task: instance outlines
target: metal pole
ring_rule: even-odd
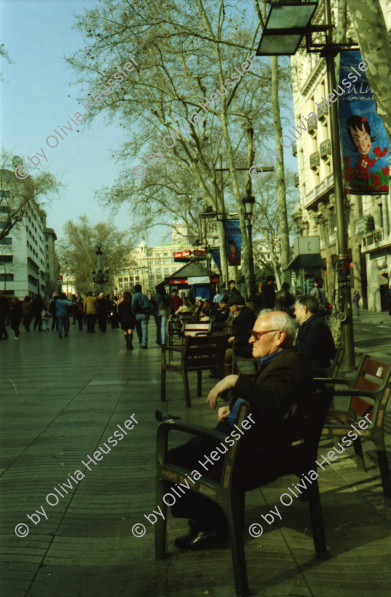
[[[255,282],[254,261],[253,257],[252,234],[252,226],[251,217],[247,216],[247,230],[249,245],[249,283],[250,295],[255,295],[256,291],[255,286]]]
[[[103,277],[102,264],[102,255],[101,246],[97,244],[97,253],[96,251],[97,257],[97,265],[98,269],[97,274],[97,283],[99,290],[100,293],[103,292],[103,286],[102,281]]]
[[[223,181],[222,158],[222,154],[220,154],[220,170],[221,192],[221,200],[222,204],[221,206],[223,217],[223,241],[224,245],[223,249],[223,253],[221,256],[221,261],[224,269],[224,273],[226,288],[228,291],[228,282],[229,278],[228,267],[228,262],[226,254],[226,233],[225,222],[226,214],[225,209]]]
[[[332,149],[333,169],[337,230],[338,260],[346,263],[348,259],[347,234],[344,213],[344,204],[343,175],[340,148],[340,140],[337,103],[331,103],[330,108],[331,145]],[[344,312],[346,316],[346,320],[344,325],[345,353],[345,363],[349,369],[353,369],[355,365],[354,350],[354,340],[352,314],[350,281],[348,276],[346,282],[342,283],[342,293],[344,301]],[[332,33],[331,28],[326,31],[326,43],[325,50],[327,77],[329,92],[336,88],[336,79],[334,57],[332,46]],[[330,0],[326,0],[325,5],[325,15],[326,25],[331,25],[331,15]]]

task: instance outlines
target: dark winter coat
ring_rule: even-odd
[[[260,428],[270,427],[279,424],[284,419],[294,413],[296,403],[300,395],[309,394],[315,390],[310,363],[306,355],[299,353],[295,347],[280,352],[281,354],[266,362],[255,375],[249,376],[240,374],[236,384],[230,392],[232,398],[230,406],[231,411],[236,398],[242,398],[249,402],[251,412],[253,412],[256,423],[254,429],[258,434]]]
[[[132,310],[132,305],[131,301],[124,300],[118,304],[118,314],[119,320],[121,327],[121,329],[125,330],[134,329],[136,322],[134,314]]]
[[[322,369],[326,368],[330,365],[330,361],[335,355],[336,350],[333,338],[330,329],[319,313],[315,313],[306,321],[300,326],[297,335],[296,344],[298,351],[308,355],[313,369]]]

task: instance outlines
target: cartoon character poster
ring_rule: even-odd
[[[341,51],[340,74],[340,84],[350,73],[349,80],[353,84],[339,99],[339,114],[341,142],[344,166],[345,188],[347,194],[368,195],[389,194],[389,172],[390,144],[381,119],[376,112],[376,105],[373,93],[364,73],[358,67],[359,62],[363,64],[360,51],[354,50]]]
[[[226,246],[226,250],[228,265],[235,266],[241,265],[241,233],[239,220],[225,220]]]

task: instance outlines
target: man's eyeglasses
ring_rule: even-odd
[[[254,330],[252,330],[252,335],[255,339],[257,342],[261,337],[262,335],[267,334],[273,332],[280,331],[277,329],[273,329],[266,331],[258,332]]]

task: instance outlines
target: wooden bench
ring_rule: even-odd
[[[294,474],[300,477],[312,470],[316,470],[316,463],[319,439],[330,402],[330,397],[325,390],[317,390],[314,394],[300,397],[296,414],[276,428],[259,429],[259,434],[253,433],[249,445],[239,440],[225,453],[222,471],[217,480],[204,476],[190,485],[189,490],[203,495],[219,505],[225,513],[228,522],[236,593],[237,597],[245,597],[249,595],[245,554],[242,532],[245,492],[262,486],[282,476]],[[166,482],[185,482],[185,475],[191,475],[191,470],[167,462],[168,435],[170,431],[174,430],[214,440],[218,445],[226,437],[223,433],[193,425],[186,425],[172,421],[167,421],[160,424],[157,433],[157,467],[156,502],[162,509],[163,516],[155,525],[155,558],[164,558],[166,554],[166,533],[167,507],[163,501],[163,497],[167,489]],[[318,485],[317,480],[313,480],[306,491],[308,498],[311,524],[315,549],[319,558],[327,558],[327,553]],[[237,423],[239,428],[248,412],[248,402],[242,402]],[[267,545],[267,534],[264,541]],[[263,522],[259,515],[258,520]]]
[[[161,400],[166,401],[166,371],[172,371],[178,373],[182,376],[184,382],[186,406],[191,407],[188,374],[190,371],[197,371],[197,396],[202,395],[202,371],[216,368],[222,370],[226,340],[224,336],[197,336],[189,335],[184,338],[184,343],[182,347],[162,347],[161,382]],[[176,364],[166,361],[166,357],[167,351],[179,352],[181,357],[180,363]]]
[[[363,417],[367,415],[371,422],[367,430],[361,430],[362,439],[368,439],[374,443],[376,448],[384,495],[391,498],[391,482],[384,435],[385,414],[391,390],[391,366],[366,355],[363,360],[357,373],[353,379],[339,378],[332,378],[324,380],[333,385],[333,397],[346,397],[350,399],[347,408],[343,410],[330,409],[322,434],[323,436],[338,437],[347,435],[358,416]],[[364,456],[360,436],[353,441],[356,461],[359,467],[365,470]],[[350,386],[346,389],[336,388],[337,384]]]

